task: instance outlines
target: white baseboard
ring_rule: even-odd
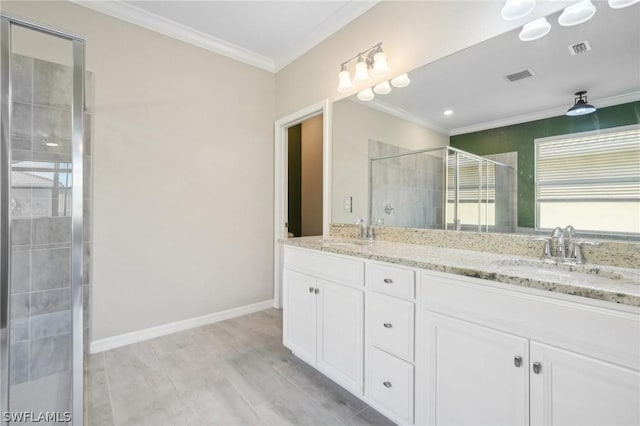
[[[97,353],[123,346],[157,337],[193,328],[252,313],[272,308],[274,307],[274,299],[222,311],[166,324],[123,334],[95,340],[90,342],[90,353]]]

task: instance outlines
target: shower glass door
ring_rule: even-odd
[[[1,243],[2,277],[0,296],[0,317],[2,325],[2,346],[0,356],[0,383],[1,423],[67,424],[82,425],[83,346],[82,297],[82,152],[84,81],[83,42],[76,37],[3,15],[0,19],[0,61],[2,132],[1,180]]]

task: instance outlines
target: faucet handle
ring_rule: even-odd
[[[544,241],[545,243],[543,250],[542,258],[547,258],[551,257],[551,247],[550,243],[551,237],[537,237],[533,238],[533,241]]]

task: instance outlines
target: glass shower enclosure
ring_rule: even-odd
[[[0,423],[64,424],[83,425],[83,149],[84,115],[84,41],[77,36],[0,14],[0,84],[1,88],[0,219],[0,320],[1,326],[0,361]]]
[[[481,232],[514,232],[516,225],[516,178],[513,167],[448,146],[439,148],[405,152],[370,158],[369,165],[370,213],[373,223],[388,226],[435,229],[466,230]]]

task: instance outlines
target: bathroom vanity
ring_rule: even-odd
[[[640,287],[637,270],[631,268],[553,265],[532,258],[382,241],[367,243],[356,240],[309,237],[284,241],[283,297],[284,309],[284,344],[306,362],[399,424],[640,424]]]

